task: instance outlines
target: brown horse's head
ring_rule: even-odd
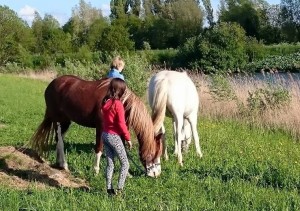
[[[162,152],[162,133],[158,134],[159,135],[154,136],[153,145],[147,150],[142,150],[143,147],[140,143],[140,159],[145,169],[147,175],[151,177],[158,177],[161,173],[161,166],[160,159]],[[139,142],[141,143],[140,139]]]
[[[124,107],[125,105],[127,124],[134,130],[138,140],[139,144],[139,151],[140,159],[143,165],[148,176],[155,177],[159,176],[161,172],[160,159],[162,152],[162,134],[154,135],[154,129],[152,120],[150,115],[144,103],[133,93],[128,89],[123,97]]]

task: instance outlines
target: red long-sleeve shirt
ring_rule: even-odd
[[[114,100],[110,99],[102,106],[103,132],[120,135],[120,136],[125,138],[126,141],[130,141],[130,134],[126,124],[125,117],[125,112],[124,107],[121,101],[119,100]]]

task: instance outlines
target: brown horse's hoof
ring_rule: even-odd
[[[65,166],[61,166],[57,163],[50,165],[51,167],[59,170],[63,170],[67,172],[69,172],[68,166],[67,165]]]

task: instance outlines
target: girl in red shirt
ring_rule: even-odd
[[[125,139],[131,149],[132,145],[130,138],[130,134],[125,121],[125,112],[124,107],[120,99],[124,93],[126,89],[126,84],[122,79],[118,78],[113,78],[110,83],[107,93],[102,102],[102,108],[101,108],[103,124],[103,128],[102,139],[103,141],[107,159],[106,176],[107,193],[110,195],[115,195],[116,193],[113,187],[112,182],[113,173],[114,167],[114,157],[116,156],[119,158],[121,165],[118,184],[117,188],[117,192],[121,192],[123,190],[125,182],[129,167],[129,164],[125,148],[122,142],[121,137]]]

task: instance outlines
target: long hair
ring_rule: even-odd
[[[110,83],[106,94],[102,101],[102,107],[106,102],[107,100],[111,99],[116,100],[120,100],[122,97],[127,87],[125,81],[119,78],[113,78]]]

